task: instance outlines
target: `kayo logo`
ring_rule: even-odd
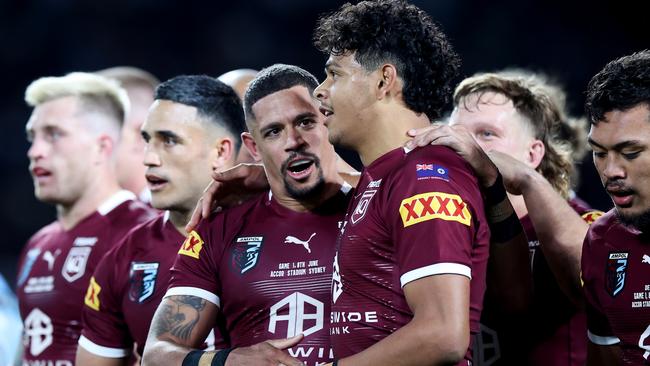
[[[466,204],[460,196],[453,194],[438,192],[428,192],[412,196],[403,200],[400,205],[399,212],[403,222],[403,226],[407,227],[422,222],[434,219],[440,219],[448,221],[455,221],[470,227],[471,214],[468,209]]]
[[[305,337],[318,331],[323,329],[324,319],[324,304],[313,298],[299,292],[296,292],[286,297],[271,307],[270,311],[269,332],[275,334],[277,326],[279,322],[287,322],[287,330],[286,337],[289,338],[301,333],[303,333]],[[308,313],[306,312],[308,306],[312,307],[315,311]],[[306,328],[307,322],[311,323],[312,327]]]
[[[306,241],[304,241],[293,236],[287,236],[285,239],[284,243],[295,244],[301,245],[309,252],[307,253],[311,253],[311,248],[310,250],[309,244],[310,240],[317,234],[313,233]]]

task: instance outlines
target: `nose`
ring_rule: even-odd
[[[303,149],[306,144],[300,131],[295,127],[287,129],[287,137],[285,143],[285,151],[293,151]]]
[[[45,155],[45,151],[46,147],[44,142],[39,138],[34,138],[27,152],[27,155],[31,162],[32,161],[37,161],[44,157]]]
[[[328,92],[325,84],[326,80],[325,79],[322,83],[317,86],[313,93],[314,97],[318,100],[322,102],[324,100],[328,98]]]
[[[158,154],[156,153],[154,148],[150,144],[146,144],[144,149],[144,153],[143,164],[148,167],[156,166],[160,166],[161,164],[160,158]]]
[[[626,178],[626,172],[620,157],[616,154],[608,154],[607,158],[606,158],[602,172],[603,176],[609,180],[620,179]]]

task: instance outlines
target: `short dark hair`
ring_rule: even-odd
[[[588,117],[591,123],[595,124],[604,119],[604,114],[614,110],[624,111],[641,103],[646,103],[650,108],[650,50],[644,50],[620,58],[610,62],[598,73],[592,78],[588,85],[585,108]]]
[[[167,100],[197,108],[198,114],[226,128],[235,138],[237,149],[241,145],[239,136],[245,129],[245,125],[242,106],[240,100],[235,92],[231,87],[216,79],[205,75],[181,75],[165,81],[156,88],[154,98],[156,100]]]
[[[424,113],[432,120],[439,118],[443,109],[450,100],[452,83],[458,72],[460,60],[445,35],[427,14],[417,7],[401,0],[380,0],[376,1],[363,1],[355,5],[346,2],[337,12],[320,17],[314,36],[315,47],[327,54],[341,55],[353,52],[356,60],[368,71],[373,71],[386,62],[393,64],[404,83],[403,94],[406,105],[416,113]]]
[[[296,86],[305,86],[311,95],[318,85],[318,80],[309,72],[297,66],[282,64],[275,64],[260,71],[254,79],[250,83],[246,91],[244,98],[244,109],[247,122],[251,118],[256,119],[252,111],[252,107],[256,102],[265,97],[276,92]]]

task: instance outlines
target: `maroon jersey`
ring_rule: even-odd
[[[588,336],[590,341],[599,345],[620,345],[623,360],[625,365],[650,365],[650,240],[647,235],[620,223],[614,210],[611,210],[590,227],[583,246],[582,259],[582,276],[587,305],[588,327]]]
[[[130,356],[135,342],[138,354],[142,355],[152,317],[167,288],[171,268],[179,248],[185,237],[181,235],[169,220],[167,212],[132,230],[121,243],[109,251],[99,263],[89,284],[88,294],[95,294],[86,297],[82,315],[83,323],[83,330],[78,344],[88,351],[101,357],[118,358]]]
[[[428,276],[442,274],[456,274],[471,278],[470,310],[470,322],[472,334],[478,332],[485,282],[485,275],[489,246],[489,231],[485,218],[483,202],[477,181],[466,162],[447,147],[429,146],[406,153],[401,147],[382,156],[364,169],[356,194],[351,204],[340,239],[333,278],[333,301],[331,319],[331,336],[336,358],[342,358],[360,352],[408,323],[413,315],[407,303],[402,288],[410,282]]]
[[[24,344],[23,365],[70,365],[74,363],[78,340],[81,330],[81,313],[88,284],[94,269],[101,258],[112,246],[119,242],[132,227],[147,220],[153,216],[153,211],[143,204],[137,201],[132,193],[121,190],[104,203],[93,213],[68,230],[64,230],[58,221],[43,228],[31,238],[24,249],[19,262],[19,274],[17,284],[17,293],[21,313],[24,323]]]
[[[524,321],[499,311],[502,306],[486,297],[481,322],[481,331],[474,343],[475,347],[474,360],[475,366],[499,365],[519,365],[544,366],[548,365],[567,366],[583,366],[586,359],[586,314],[575,306],[560,288],[541,250],[538,238],[529,216],[524,216],[520,220],[528,239],[534,292],[530,317]],[[592,210],[578,201],[570,200],[569,204],[589,224],[602,214],[602,211]],[[521,336],[522,332],[526,332],[526,337]]]
[[[295,212],[280,205],[271,196],[264,195],[241,206],[229,209],[201,223],[196,231],[191,233],[180,250],[173,268],[169,289],[165,296],[178,295],[198,296],[220,306],[232,347],[249,346],[269,339],[291,337],[300,333],[306,335],[301,343],[287,350],[290,354],[311,366],[331,362],[332,356],[328,333],[332,268],[337,234],[343,220],[348,198],[341,192],[317,209],[310,212]]]

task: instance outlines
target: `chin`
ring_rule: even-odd
[[[621,209],[617,207],[616,209],[616,213],[619,219],[624,225],[632,227],[644,233],[650,233],[650,208],[646,208],[644,211],[638,212],[630,212],[630,209]]]

